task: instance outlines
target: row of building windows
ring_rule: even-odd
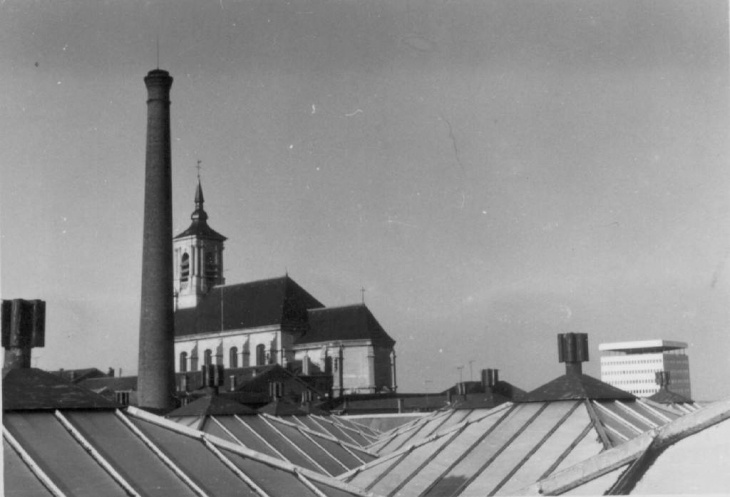
[[[658,358],[656,359],[647,359],[625,360],[608,360],[602,362],[605,364],[617,365],[638,364],[659,364],[663,363],[663,358]]]
[[[629,392],[635,395],[641,395],[654,394],[658,392],[658,390],[656,389],[641,389],[637,390],[632,390]]]
[[[655,384],[654,380],[650,381],[646,379],[630,379],[628,380],[611,380],[610,384],[614,385],[635,384]],[[671,379],[670,385],[683,384],[689,384],[689,380],[685,379]]]
[[[615,380],[610,383],[614,385],[623,384],[654,384],[654,382],[643,379],[630,379],[628,380]]]
[[[624,370],[614,371],[608,370],[602,371],[602,377],[616,376],[620,376],[632,374],[652,374],[652,378],[655,373],[663,371],[661,370],[653,369],[645,370]],[[666,372],[669,372],[673,378],[681,376],[688,377],[688,371],[684,370],[670,370]]]
[[[180,372],[197,371],[199,367],[197,354],[191,356],[186,352],[181,352],[179,356],[179,365]],[[255,365],[258,366],[274,363],[275,354],[274,351],[266,353],[265,345],[259,344],[256,348],[255,361]],[[235,368],[239,367],[238,359],[239,355],[237,346],[229,348],[229,368]],[[209,365],[213,364],[213,357],[212,350],[206,349],[203,355],[203,365]],[[244,350],[241,367],[249,367],[249,352]],[[216,364],[222,363],[222,356],[217,356]]]
[[[644,369],[640,370],[630,370],[610,371],[606,371],[602,372],[603,376],[618,376],[632,374],[650,374],[653,376],[656,372],[660,372],[662,370],[654,369]]]

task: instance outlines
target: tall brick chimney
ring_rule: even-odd
[[[171,145],[170,134],[170,104],[169,95],[173,80],[167,71],[157,69],[149,72],[144,79],[148,92],[147,109],[146,162],[140,328],[139,334],[138,403],[140,408],[161,412],[173,409],[175,405],[173,396],[175,390],[174,367],[174,337],[172,227]]]

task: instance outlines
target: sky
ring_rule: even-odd
[[[228,238],[224,254],[228,284],[288,275],[328,307],[363,300],[397,343],[399,390],[436,392],[491,367],[500,370],[500,378],[528,391],[564,373],[557,359],[557,333],[578,332],[589,335],[591,359],[583,371],[599,377],[598,343],[657,338],[687,342],[694,399],[730,397],[730,180],[728,80],[728,5],[719,1],[674,1],[272,0],[188,2],[5,1],[0,4],[0,137],[0,289],[3,299],[39,298],[47,301],[46,346],[33,352],[33,365],[45,369],[94,367],[136,373],[140,299],[146,108],[145,74],[159,65],[175,78],[171,93],[174,232],[181,232],[191,223],[198,159],[210,225]]]

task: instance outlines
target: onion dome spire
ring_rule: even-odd
[[[198,171],[198,182],[195,194],[195,209],[191,215],[192,222],[189,228],[174,238],[175,239],[183,238],[189,236],[194,236],[205,239],[225,241],[226,237],[218,233],[207,225],[208,215],[204,209],[204,198],[200,176],[200,162],[199,160],[197,165]]]
[[[199,221],[203,222],[207,221],[208,217],[207,213],[204,210],[203,203],[204,205],[204,198],[200,178],[198,174],[198,183],[195,195],[195,209],[190,218],[194,221]]]

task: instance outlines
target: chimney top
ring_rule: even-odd
[[[27,368],[31,368],[31,349],[37,347],[44,347],[45,341],[45,301],[39,300],[31,300],[16,299],[2,301],[2,315],[1,338],[2,346],[6,349],[3,370]]]
[[[161,69],[155,69],[150,71],[145,78],[145,82],[149,81],[148,80],[156,82],[162,82],[166,80],[172,80],[172,78],[169,74],[169,72]]]
[[[583,333],[566,333],[564,334],[558,334],[558,352],[559,362],[564,362],[566,365],[566,374],[571,375],[578,374],[582,374],[582,362],[589,361],[588,343],[587,334]]]

